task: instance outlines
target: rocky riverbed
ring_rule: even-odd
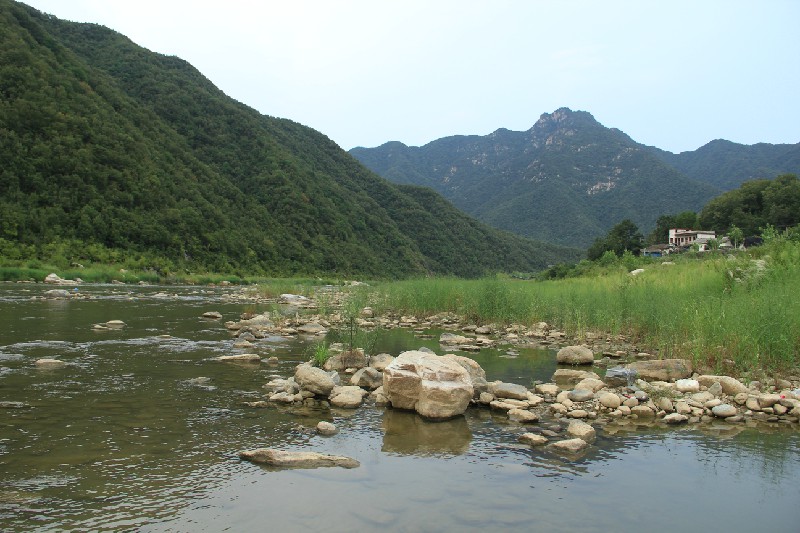
[[[422,318],[396,315],[375,317],[371,308],[363,308],[357,323],[359,328],[409,328],[422,333],[433,328],[449,330],[439,336],[440,354],[427,349],[396,354],[367,354],[361,349],[346,350],[342,345],[331,345],[331,356],[320,369],[310,363],[299,364],[293,376],[274,376],[265,386],[264,400],[245,402],[248,407],[260,408],[278,404],[307,408],[333,408],[354,409],[374,406],[415,411],[427,420],[444,420],[462,415],[466,409],[487,409],[506,414],[510,422],[526,428],[519,441],[532,446],[546,445],[557,453],[580,454],[595,440],[595,428],[642,423],[669,426],[721,423],[742,427],[772,422],[800,429],[800,377],[754,381],[694,369],[691,360],[657,358],[649,353],[641,352],[623,338],[587,334],[586,339],[595,340],[580,345],[547,324],[499,326],[464,324],[454,315],[440,314]],[[515,348],[533,346],[559,348],[555,357],[560,366],[547,382],[513,383],[486,380],[486,374],[476,362],[461,353],[505,346],[512,355]],[[249,348],[254,341],[272,335],[323,335],[343,322],[341,315],[297,314],[279,317],[272,313],[249,316],[225,324],[231,334],[242,340],[241,348]],[[285,295],[281,299],[312,311],[316,308],[312,300]],[[258,363],[260,359],[251,353],[231,357]]]

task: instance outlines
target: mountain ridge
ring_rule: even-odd
[[[368,167],[391,181],[431,186],[466,212],[496,227],[541,240],[585,247],[620,220],[630,218],[645,228],[652,227],[660,214],[699,208],[720,191],[716,187],[692,180],[670,166],[620,130],[601,126],[589,112],[561,108],[551,113],[544,113],[529,130],[517,132],[501,128],[486,136],[449,136],[416,148],[390,142],[374,149],[354,149],[349,151]]]

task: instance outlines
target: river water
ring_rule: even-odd
[[[800,531],[800,432],[776,425],[745,428],[722,424],[676,429],[630,425],[598,430],[598,439],[581,459],[569,460],[516,442],[525,429],[486,409],[470,409],[464,417],[441,423],[427,423],[413,414],[368,406],[354,411],[243,407],[242,402],[262,399],[262,385],[274,375],[289,377],[295,365],[308,359],[309,339],[268,338],[258,342],[257,354],[279,357],[278,365],[239,365],[216,362],[215,357],[238,352],[222,322],[237,319],[242,311],[261,311],[258,306],[229,303],[218,288],[83,286],[79,290],[94,299],[36,300],[49,286],[0,283],[0,402],[22,402],[23,408],[0,408],[0,531],[356,531],[466,531],[490,529],[552,531]],[[351,456],[362,463],[357,469],[273,470],[238,460],[238,451],[260,447],[310,450]],[[555,367],[553,352],[521,349],[515,358],[502,351],[486,350],[472,356],[487,370],[487,377],[529,385],[533,379],[548,380]],[[418,339],[410,332],[395,330],[382,333],[375,348],[392,354],[426,345],[442,354],[435,340]],[[340,432],[332,437],[320,437],[312,430],[319,420],[334,421]],[[35,360],[51,356],[69,363],[64,369],[38,370]],[[128,325],[122,330],[94,331],[92,324],[120,319]],[[224,314],[223,321],[202,320],[201,313],[214,310]]]

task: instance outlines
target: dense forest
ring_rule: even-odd
[[[273,275],[314,274],[366,275],[388,277],[431,273],[475,276],[494,271],[533,270],[579,255],[575,249],[530,241],[490,228],[460,213],[430,190],[391,184],[371,172],[322,134],[289,120],[265,116],[225,95],[198,71],[180,58],[154,54],[103,26],[62,21],[10,0],[0,0],[0,158],[0,253],[5,261],[53,257],[68,261],[134,259],[163,268],[186,268]]]

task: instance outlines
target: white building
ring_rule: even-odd
[[[707,242],[711,239],[715,239],[716,235],[714,231],[683,229],[676,228],[674,229],[669,229],[669,234],[668,243],[677,246],[688,246],[699,240],[703,243]]]

